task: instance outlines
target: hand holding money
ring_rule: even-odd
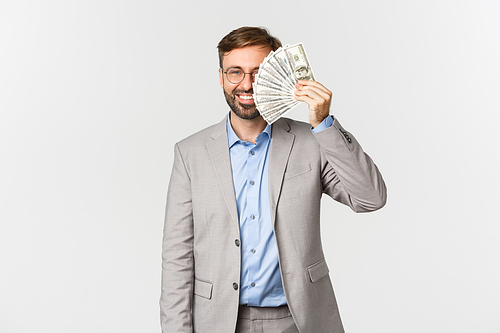
[[[315,79],[302,43],[291,46],[287,45],[272,52],[266,57],[260,66],[253,85],[254,99],[257,108],[264,119],[267,123],[271,124],[298,105],[300,101],[306,102],[309,106],[309,117],[311,125],[315,128],[329,113],[329,109],[331,101],[332,93],[321,84],[314,81]]]
[[[295,86],[297,89],[295,92],[295,99],[306,102],[309,107],[309,122],[314,127],[318,126],[329,114],[330,106],[331,104],[332,92],[318,82],[303,80],[298,82]]]

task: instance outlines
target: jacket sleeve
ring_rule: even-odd
[[[162,283],[160,304],[162,332],[192,332],[192,318],[191,311],[193,291],[194,270],[193,247],[194,236],[193,231],[193,218],[191,192],[191,181],[180,151],[178,144],[176,144],[174,162],[170,181],[168,189],[163,239],[162,262]]]
[[[360,145],[352,135],[343,129],[335,117],[333,125],[327,129],[314,134],[321,147],[322,157],[326,162],[323,167],[322,174],[323,191],[334,199],[349,206],[354,212],[365,212],[374,211],[381,208],[385,205],[387,196],[387,190],[383,179],[377,167],[372,160],[362,149]]]

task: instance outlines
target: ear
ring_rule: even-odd
[[[223,89],[223,72],[221,68],[219,68],[219,74],[220,84]]]

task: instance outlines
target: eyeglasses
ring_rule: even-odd
[[[243,70],[239,68],[231,68],[224,72],[226,75],[229,82],[233,84],[237,84],[243,81],[245,77],[246,74],[250,74],[252,78],[252,82],[255,82],[255,76],[258,72],[258,70],[255,70],[255,71],[251,73],[247,73],[243,72]]]

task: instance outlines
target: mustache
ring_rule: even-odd
[[[240,94],[253,94],[253,88],[251,89],[244,91],[246,90],[235,90],[233,91],[233,95]]]

